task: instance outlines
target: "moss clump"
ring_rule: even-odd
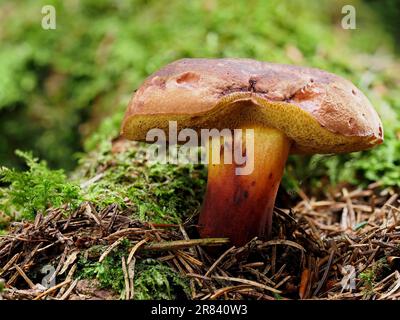
[[[178,274],[168,266],[153,259],[143,259],[136,262],[135,267],[134,290],[135,294],[134,299],[142,300],[153,299],[160,299],[169,300],[179,298],[186,298],[189,294],[189,287],[186,281]],[[126,257],[129,251],[129,241],[123,241],[118,249],[107,256],[102,262],[92,261],[87,258],[81,258],[79,262],[79,268],[78,277],[89,279],[96,279],[102,288],[111,289],[118,293],[122,299],[125,294],[125,288],[124,275],[122,269],[122,257]]]
[[[16,151],[17,155],[24,159],[28,168],[26,171],[21,172],[14,169],[9,169],[4,167],[0,168],[0,181],[7,186],[0,188],[0,210],[8,215],[17,216],[17,218],[33,218],[38,211],[42,212],[51,207],[58,207],[62,205],[67,205],[74,207],[82,200],[79,186],[68,181],[66,176],[62,170],[50,170],[44,161],[39,162],[38,159],[33,157],[31,153]],[[3,219],[0,214],[0,227]]]
[[[370,267],[365,270],[361,273],[360,272],[359,278],[362,282],[364,286],[364,289],[365,295],[369,295],[372,292],[374,285],[386,277],[390,271],[390,267],[388,265],[386,261],[386,258],[382,258],[377,261]]]
[[[80,161],[81,165],[73,177],[83,182],[97,176],[99,179],[84,189],[84,199],[90,201],[101,207],[114,203],[118,204],[123,208],[130,210],[135,218],[144,221],[178,223],[196,212],[202,200],[206,183],[206,171],[203,165],[192,165],[152,164],[143,159],[142,155],[146,152],[147,145],[143,144],[127,142],[123,152],[113,153],[111,143],[104,142],[97,150],[84,156]]]
[[[137,276],[135,280],[135,299],[143,300],[154,299],[158,300],[163,299],[172,300],[170,299],[185,298],[189,297],[189,287],[186,279],[183,278],[168,266],[152,259],[147,259],[139,262],[136,269]]]
[[[124,277],[121,265],[121,259],[123,255],[123,250],[119,250],[112,253],[105,258],[101,263],[97,261],[92,261],[86,258],[81,258],[79,261],[79,270],[78,277],[88,279],[97,279],[99,283],[102,288],[109,288],[121,294],[123,293],[124,287]]]

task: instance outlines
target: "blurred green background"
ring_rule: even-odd
[[[292,158],[287,171],[286,186],[294,180],[306,183],[310,177],[325,177],[333,182],[345,180],[354,184],[380,180],[387,185],[400,185],[400,146],[399,137],[400,93],[399,30],[400,2],[395,0],[344,1],[276,0],[255,1],[207,0],[200,1],[158,0],[78,0],[60,1],[40,0],[8,1],[0,0],[0,166],[21,167],[23,163],[14,153],[15,149],[32,150],[34,154],[47,161],[51,168],[62,168],[70,172],[75,168],[80,154],[96,149],[101,142],[116,137],[124,110],[132,93],[145,77],[168,62],[184,57],[244,57],[276,62],[318,67],[343,76],[354,82],[371,100],[383,119],[386,138],[385,143],[375,150],[338,157],[317,156],[313,158]],[[41,27],[42,5],[54,4],[56,11],[56,30],[45,30]],[[351,3],[356,9],[356,30],[346,30],[341,27],[342,7]],[[322,180],[313,181],[317,186]]]

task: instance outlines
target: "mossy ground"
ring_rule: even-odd
[[[72,176],[71,181],[67,181],[64,172],[49,169],[45,162],[34,159],[31,155],[18,152],[27,162],[28,170],[22,172],[5,168],[1,171],[2,181],[9,186],[1,189],[2,197],[0,208],[3,212],[1,223],[5,233],[11,221],[24,219],[31,220],[39,213],[45,214],[47,209],[63,206],[69,215],[82,203],[86,201],[92,203],[98,212],[110,205],[115,205],[132,219],[168,224],[180,224],[197,214],[202,200],[206,183],[206,168],[201,165],[188,165],[184,166],[155,164],[149,163],[141,157],[146,152],[146,145],[133,142],[123,141],[115,152],[111,141],[103,144],[99,149],[84,156],[81,160],[81,164]],[[135,270],[135,299],[172,299],[179,296],[187,298],[190,294],[187,281],[164,263],[152,259],[138,260]],[[130,246],[129,240],[101,262],[90,259],[90,254],[85,258],[80,258],[77,278],[96,279],[101,288],[114,290],[119,296],[124,296],[124,278],[121,266],[121,257],[126,254],[126,248]],[[107,248],[95,246],[89,250],[102,252]]]

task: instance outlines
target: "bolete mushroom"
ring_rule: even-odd
[[[177,121],[179,128],[191,128],[197,131],[204,128],[254,129],[255,136],[254,151],[254,171],[248,175],[235,175],[234,164],[209,165],[207,189],[199,220],[199,232],[202,237],[229,237],[234,245],[242,245],[255,236],[263,238],[270,233],[272,222],[272,214],[276,195],[283,173],[288,154],[321,154],[344,153],[367,149],[383,142],[383,129],[378,115],[364,94],[350,82],[338,76],[318,69],[263,62],[247,59],[182,59],[169,64],[150,76],[135,93],[128,107],[122,126],[122,136],[134,140],[145,140],[147,132],[154,127],[167,131],[169,121]]]

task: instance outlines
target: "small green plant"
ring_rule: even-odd
[[[367,294],[371,293],[374,286],[377,282],[381,281],[384,277],[388,275],[388,272],[390,272],[390,268],[386,262],[386,258],[382,258],[374,263],[374,264],[365,270],[361,273],[360,272],[359,278],[362,282],[365,288],[364,290],[366,295]]]
[[[274,298],[277,300],[282,300],[283,298],[280,294],[276,293],[273,293]]]
[[[142,300],[147,300],[151,299],[160,300],[167,300],[176,299],[178,294],[188,297],[189,289],[187,282],[169,267],[153,259],[146,259],[138,263],[136,270],[137,276],[135,280],[135,299]]]
[[[187,297],[189,290],[187,283],[173,270],[169,267],[153,259],[138,260],[135,267],[135,276],[134,285],[135,299],[141,300],[152,299],[175,299],[178,295]],[[128,254],[129,241],[124,241],[119,248],[107,256],[102,262],[94,261],[90,261],[90,259],[81,258],[79,262],[80,270],[79,277],[89,279],[96,279],[99,283],[101,288],[110,289],[114,290],[123,298],[125,288],[124,275],[122,269],[122,257]]]
[[[5,285],[5,283],[3,279],[0,279],[0,295],[1,293],[4,289]],[[1,295],[0,297],[1,299]]]
[[[365,291],[370,292],[372,289],[374,285],[375,279],[375,273],[373,269],[374,268],[370,268],[364,271],[365,272],[360,273],[359,278],[363,283],[365,287]]]
[[[80,277],[88,279],[94,279],[98,280],[101,287],[104,288],[109,288],[121,294],[124,288],[124,277],[121,265],[121,259],[117,257],[119,255],[108,255],[101,263],[97,261],[93,262],[83,259],[80,260],[80,264],[82,268],[80,273]]]
[[[17,217],[32,219],[37,212],[42,212],[51,207],[58,207],[65,204],[75,207],[81,199],[79,186],[73,183],[68,182],[63,170],[50,170],[45,161],[40,161],[30,153],[17,150],[16,154],[25,160],[28,169],[22,172],[4,167],[0,168],[0,182],[7,186],[0,188],[0,210],[9,215],[13,216],[15,212],[19,213]]]

